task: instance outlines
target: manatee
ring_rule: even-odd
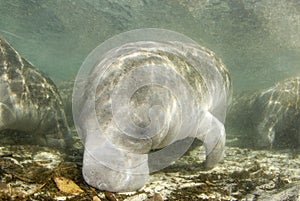
[[[238,133],[239,143],[245,146],[259,148],[297,148],[300,144],[300,77],[293,77],[279,82],[270,88],[250,93],[244,93],[236,98],[235,99],[228,114],[227,125],[234,133]]]
[[[71,145],[71,137],[69,127],[67,123],[60,96],[55,85],[52,80],[20,55],[7,41],[0,37],[0,120],[1,144],[34,144],[51,147],[64,150]]]
[[[212,169],[224,156],[225,134],[224,124],[227,108],[231,95],[231,81],[228,71],[223,63],[215,55],[212,51],[193,43],[173,41],[142,40],[126,43],[103,52],[100,44],[85,61],[77,77],[73,94],[73,112],[75,124],[78,132],[81,136],[85,147],[83,165],[83,175],[86,182],[99,189],[118,192],[136,190],[142,187],[147,181],[148,174],[161,169],[167,166],[183,154],[190,145],[189,139],[197,138],[203,142],[206,152],[205,166]],[[85,65],[91,69],[87,72],[82,70]],[[146,29],[146,32],[154,31]]]

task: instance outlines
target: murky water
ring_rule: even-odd
[[[255,91],[254,95],[247,97],[240,97],[233,100],[232,109],[228,114],[226,129],[228,150],[225,163],[221,163],[216,172],[221,175],[201,172],[199,177],[199,167],[198,154],[190,155],[198,161],[194,164],[188,159],[188,165],[191,169],[178,166],[180,170],[174,171],[180,180],[179,185],[184,184],[181,173],[185,171],[189,174],[197,174],[187,177],[189,181],[196,181],[204,184],[205,190],[198,188],[200,194],[207,191],[207,187],[227,197],[227,189],[234,199],[246,197],[250,195],[254,198],[262,194],[261,200],[267,200],[275,194],[279,198],[281,194],[296,189],[292,194],[299,199],[299,150],[300,142],[299,138],[300,106],[299,89],[300,78],[281,83],[278,87],[275,83],[291,77],[300,77],[300,0],[283,0],[279,1],[269,0],[79,0],[0,0],[0,34],[25,58],[51,77],[57,84],[63,81],[74,80],[77,73],[84,60],[93,49],[106,40],[117,34],[134,29],[149,28],[160,28],[173,30],[186,35],[201,45],[214,51],[218,57],[222,59],[229,71],[233,82],[233,94],[236,96],[246,91]],[[260,128],[262,138],[257,137],[258,142],[267,137],[267,141],[288,138],[296,145],[294,147],[287,143],[282,145],[286,152],[275,152],[270,145],[263,144],[266,149],[258,151],[250,147],[256,145],[257,141],[250,143],[249,136],[254,137]],[[3,167],[4,163],[0,161],[0,198],[1,190],[5,189],[2,184],[8,183],[10,189],[14,186],[9,184],[12,177],[9,173],[10,166]],[[72,82],[65,82],[66,92],[60,91],[67,105],[66,112],[71,123],[71,94]],[[172,188],[176,176],[169,174],[170,181],[169,186],[176,192],[174,200],[181,196],[180,191],[185,195],[191,189]],[[18,156],[14,150],[7,153],[2,150],[0,159]],[[236,140],[238,135],[250,149],[242,149],[243,144]],[[154,182],[150,188],[157,189],[157,184],[162,184],[160,175],[158,181]],[[45,194],[49,194],[48,189],[44,188]],[[17,138],[12,132],[12,139]],[[233,148],[237,143],[240,148]],[[233,191],[230,186],[237,186]],[[4,136],[9,135],[5,129]],[[261,94],[257,90],[265,90]],[[36,165],[35,157],[32,164]],[[14,168],[12,172],[19,173]],[[191,191],[192,196],[197,194]],[[20,155],[28,152],[22,151]],[[3,114],[3,119],[8,118]],[[30,183],[35,180],[29,179]],[[267,198],[263,199],[265,193]]]
[[[296,0],[287,1],[257,0],[177,0],[171,1],[149,0],[131,0],[127,1],[107,0],[86,0],[80,1],[68,0],[62,1],[56,0],[52,1],[42,0],[0,0],[0,33],[26,58],[49,75],[56,81],[70,79],[74,77],[88,53],[102,42],[116,34],[132,29],[153,27],[169,29],[180,32],[190,37],[202,45],[212,49],[224,62],[230,71],[233,79],[235,92],[251,89],[265,88],[284,78],[300,74],[300,2]]]

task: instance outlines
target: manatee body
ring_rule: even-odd
[[[286,79],[267,89],[259,92],[255,92],[251,94],[244,94],[235,99],[229,112],[227,122],[228,126],[235,130],[235,134],[238,130],[239,134],[240,142],[246,146],[261,148],[268,148],[272,147],[277,148],[282,148],[299,147],[300,143],[300,77],[293,77],[295,78]]]
[[[175,144],[189,137],[201,139],[206,150],[206,167],[211,168],[222,159],[224,153],[225,135],[224,124],[227,106],[231,96],[231,83],[228,71],[220,60],[209,50],[203,47],[187,43],[175,42],[162,42],[142,41],[128,43],[107,52],[93,67],[82,91],[73,93],[73,113],[77,129],[82,136],[85,147],[83,166],[83,174],[87,183],[99,189],[111,191],[127,191],[139,189],[145,184],[149,173],[165,167],[161,164],[169,162],[168,157],[172,158],[181,147],[181,144]],[[170,152],[164,151],[173,145]],[[81,80],[77,80],[79,89]]]
[[[44,74],[23,58],[20,55],[10,44],[0,37],[0,131],[2,135],[1,144],[11,143],[16,144],[35,144],[63,149],[70,145],[71,138],[69,129],[63,109],[61,98],[53,82]]]

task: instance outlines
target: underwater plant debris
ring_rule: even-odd
[[[296,150],[255,150],[228,146],[226,150],[226,155],[224,161],[212,170],[206,171],[201,163],[202,159],[198,157],[200,155],[204,157],[205,153],[201,146],[193,149],[186,154],[169,167],[155,173],[151,174],[148,183],[141,189],[137,191],[125,193],[111,193],[97,190],[87,185],[84,181],[81,174],[81,164],[77,162],[69,162],[64,159],[63,154],[52,149],[33,145],[16,145],[12,146],[4,146],[0,147],[0,163],[1,169],[0,200],[92,200],[111,201],[113,200],[124,201],[144,200],[142,201],[180,200],[269,200],[270,198],[280,200],[295,200],[299,197],[300,191],[300,164],[299,155],[295,154]],[[65,178],[69,181],[78,185],[78,188],[83,191],[79,194],[64,192],[60,190],[54,180],[56,178]],[[42,158],[41,155],[46,155],[50,156]],[[80,157],[76,159],[80,161]]]

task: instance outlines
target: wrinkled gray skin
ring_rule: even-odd
[[[52,147],[63,150],[69,146],[71,142],[70,132],[62,106],[62,102],[55,85],[46,75],[41,72],[30,63],[20,56],[21,55],[0,36],[0,131],[3,135],[1,141],[2,144],[35,144]]]
[[[118,192],[136,190],[146,183],[148,174],[151,170],[150,158],[147,154],[154,150],[163,149],[174,142],[182,140],[188,137],[196,137],[202,141],[206,150],[206,168],[212,168],[223,158],[225,142],[225,130],[223,124],[225,120],[227,106],[231,96],[231,84],[229,75],[227,70],[220,60],[215,57],[214,53],[202,47],[189,44],[174,42],[155,43],[145,42],[129,43],[106,54],[105,59],[100,66],[95,66],[91,73],[83,93],[73,95],[73,107],[80,108],[79,113],[73,113],[77,129],[82,135],[85,147],[83,166],[83,174],[87,183],[99,189]],[[117,113],[126,107],[126,96],[119,98],[120,94],[132,87],[122,84],[123,78],[133,76],[131,73],[139,70],[148,65],[154,66],[148,75],[134,78],[136,82],[145,82],[151,76],[156,83],[161,81],[163,84],[139,86],[129,98],[129,109],[132,116],[126,117],[127,113]],[[125,129],[132,130],[129,126],[132,122],[140,128],[135,129],[147,132],[146,128],[151,127],[151,123],[156,121],[154,128],[159,127],[161,122],[167,122],[168,128],[165,127],[153,136],[143,136],[143,132],[135,132],[128,134],[119,129],[114,120],[120,120]],[[165,113],[161,114],[154,109],[155,105],[161,105]],[[177,80],[171,80],[172,75],[171,71],[182,77]],[[186,82],[192,91],[184,90],[181,84]],[[159,162],[159,157],[168,157],[162,154],[153,159],[151,163]],[[189,132],[195,127],[195,132]],[[181,116],[180,109],[184,110]],[[178,107],[178,102],[183,103]],[[114,114],[113,108],[117,111]],[[179,123],[183,123],[181,128]],[[157,79],[153,77],[162,77]]]
[[[248,94],[244,94],[234,100],[227,117],[227,122],[228,128],[238,135],[239,141],[238,143],[248,147],[263,148],[296,148],[300,146],[300,77],[296,77],[284,80],[269,88],[262,91]]]

